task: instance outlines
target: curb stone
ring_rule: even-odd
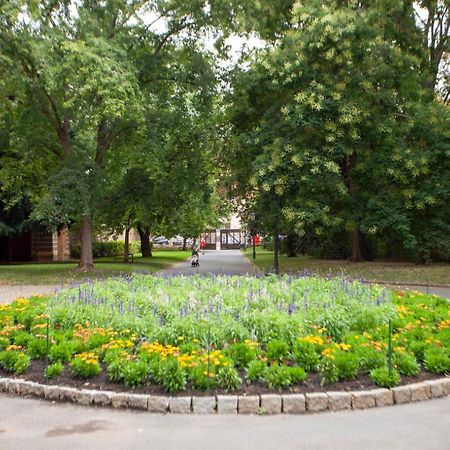
[[[352,397],[352,409],[365,409],[377,406],[376,405],[375,395],[370,391],[355,391],[351,393]]]
[[[324,411],[328,409],[328,397],[326,393],[305,393],[306,403],[306,407],[307,411],[313,412],[317,412]]]
[[[258,414],[260,406],[260,397],[257,395],[251,395],[249,396],[240,396],[238,399],[238,414]]]
[[[282,396],[275,394],[264,394],[260,396],[261,400],[261,410],[266,414],[280,414],[282,411]]]
[[[292,414],[301,414],[306,412],[306,400],[304,394],[288,394],[282,396],[283,413]]]
[[[145,410],[154,413],[201,414],[257,414],[261,412],[268,414],[303,414],[307,412],[336,411],[353,409],[353,410],[387,406],[427,400],[450,395],[450,377],[443,378],[400,386],[389,389],[378,388],[370,390],[346,392],[336,391],[300,394],[267,394],[246,396],[224,395],[201,397],[169,397],[140,394],[118,393],[110,391],[92,390],[53,385],[46,385],[26,380],[10,378],[0,378],[0,392],[5,394],[37,397],[53,401],[65,401],[72,402],[85,406],[124,408],[129,408],[137,410]]]
[[[212,414],[216,413],[216,397],[192,397],[192,407],[193,413],[198,414]]]
[[[191,408],[192,398],[190,397],[170,397],[169,402],[169,410],[171,413],[182,414],[190,414],[191,412]]]
[[[352,397],[351,393],[347,392],[342,392],[339,391],[335,392],[327,392],[328,398],[328,408],[332,411],[337,411],[351,409],[352,407]]]

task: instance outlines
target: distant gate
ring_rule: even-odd
[[[239,249],[241,245],[241,230],[237,229],[220,229],[221,249],[224,250],[235,249]]]
[[[204,239],[206,243],[206,244],[205,248],[209,250],[215,250],[216,248],[216,230],[208,230],[200,235],[200,240]]]

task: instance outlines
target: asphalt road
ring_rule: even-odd
[[[97,450],[155,449],[160,450],[173,449],[194,450],[205,449],[288,450],[292,449],[363,450],[399,449],[412,450],[448,450],[450,441],[450,398],[440,399],[413,404],[367,410],[292,416],[282,415],[273,416],[163,415],[106,409],[93,409],[70,404],[55,404],[41,400],[14,398],[0,395],[0,450],[68,450],[72,449]]]

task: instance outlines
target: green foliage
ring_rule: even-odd
[[[217,372],[216,377],[217,386],[222,389],[229,391],[238,389],[241,385],[242,381],[237,371],[234,367],[228,366],[219,368]]]
[[[317,370],[319,362],[319,356],[317,352],[314,344],[306,342],[298,342],[294,344],[293,350],[290,356],[295,363],[303,368],[308,372]]]
[[[126,362],[122,359],[116,358],[109,361],[107,363],[107,375],[109,380],[113,382],[119,382],[123,380],[123,374],[124,376],[123,367],[125,363]]]
[[[45,338],[35,338],[28,342],[27,354],[28,353],[31,357],[33,359],[41,359],[45,358],[47,349],[47,345],[46,340]]]
[[[333,354],[333,362],[335,366],[340,380],[351,380],[356,378],[360,365],[360,360],[359,356],[353,353],[344,351],[338,351]]]
[[[255,360],[257,355],[255,349],[251,347],[245,343],[237,343],[229,346],[226,350],[228,355],[234,362],[237,367],[244,368],[248,367],[249,363],[254,360]]]
[[[162,384],[164,388],[167,392],[171,393],[179,391],[184,390],[186,386],[186,377],[185,373],[181,368],[178,362],[175,358],[169,358],[162,363],[161,364],[161,372]]]
[[[267,369],[266,376],[266,382],[270,388],[281,389],[286,387],[292,384],[290,369],[290,367],[283,365],[274,364]]]
[[[307,374],[303,368],[301,367],[291,366],[293,367],[289,367],[289,378],[291,382],[291,384],[297,384],[301,382],[306,380],[307,376]]]
[[[61,341],[60,343],[52,346],[49,351],[49,356],[51,361],[68,362],[71,358],[74,353],[74,347],[72,343],[68,341]]]
[[[14,344],[17,345],[24,347],[26,347],[33,338],[34,337],[30,334],[26,332],[19,332],[14,335]]]
[[[198,366],[191,370],[189,376],[192,382],[193,389],[206,390],[212,388],[216,385],[216,379],[211,375],[215,375],[211,371],[208,376],[207,366],[202,364]]]
[[[288,358],[289,351],[289,347],[287,343],[283,341],[275,339],[271,341],[267,344],[267,348],[266,355],[269,360],[274,361],[282,362]]]
[[[384,366],[386,362],[386,358],[385,354],[371,347],[366,347],[357,353],[360,359],[360,365],[363,370],[368,373],[372,370],[380,367]]]
[[[53,378],[60,375],[64,370],[64,366],[62,362],[58,361],[54,363],[49,365],[45,372],[46,376],[49,378]]]
[[[386,388],[390,388],[396,386],[400,380],[399,374],[396,369],[392,369],[392,374],[389,374],[389,370],[385,365],[384,367],[380,367],[372,369],[369,375],[372,381],[378,386]]]
[[[7,371],[12,372],[17,374],[21,374],[27,370],[30,364],[30,357],[24,353],[19,351],[13,350],[0,352],[0,367]]]
[[[124,382],[126,386],[134,388],[135,387],[142,385],[147,378],[149,373],[149,369],[147,364],[143,361],[132,361],[125,361],[121,366],[121,378]]]
[[[339,381],[339,373],[337,368],[331,358],[324,358],[321,362],[319,366],[319,371],[322,377],[321,384],[324,385],[333,383]]]
[[[246,374],[246,377],[249,382],[260,381],[264,380],[266,377],[267,367],[266,363],[260,360],[254,360],[249,363]]]
[[[4,349],[8,346],[10,345],[10,340],[6,338],[2,337],[0,337],[0,350]]]
[[[394,364],[400,374],[408,376],[417,376],[420,372],[420,367],[413,355],[408,353],[402,352],[395,352],[393,360]]]
[[[75,356],[70,363],[70,367],[72,372],[76,377],[87,378],[98,375],[100,373],[101,369],[100,365],[95,354],[91,353],[83,353]]]
[[[427,370],[434,373],[440,373],[444,374],[450,372],[450,357],[445,349],[441,348],[430,348],[425,351],[424,358],[424,365]]]

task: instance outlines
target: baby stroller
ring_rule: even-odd
[[[195,252],[192,254],[191,261],[191,266],[194,267],[199,267],[199,256],[197,252]]]

